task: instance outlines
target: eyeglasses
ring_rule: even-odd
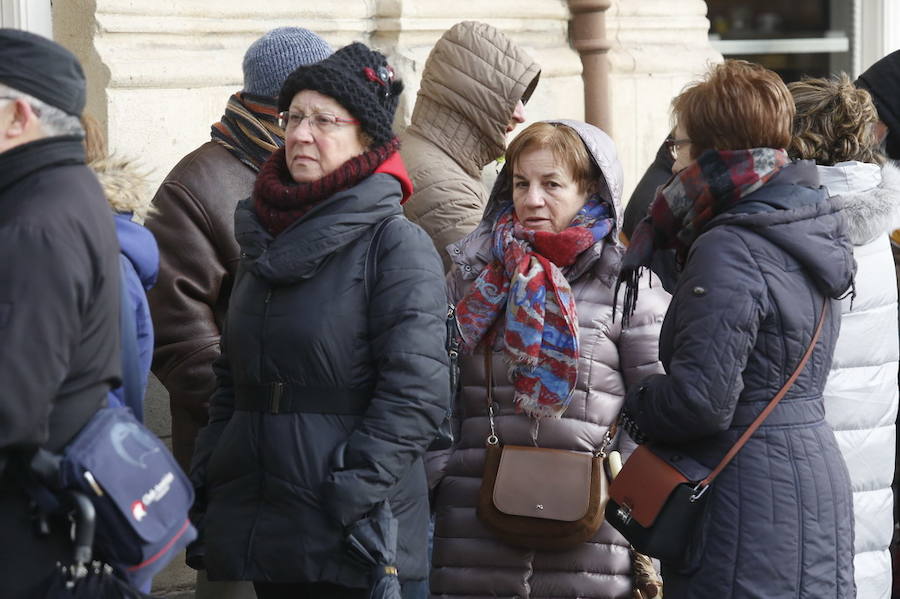
[[[304,119],[308,119],[309,126],[314,130],[322,133],[326,133],[332,131],[338,127],[345,125],[359,124],[359,120],[345,119],[341,118],[329,113],[315,113],[307,114],[283,111],[277,114],[278,120],[278,125],[286,131],[295,129],[300,126]]]
[[[687,138],[676,139],[671,136],[665,139],[665,144],[669,152],[673,159],[677,160],[677,153],[678,149],[681,145],[690,144],[691,140]]]

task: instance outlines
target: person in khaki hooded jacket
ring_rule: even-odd
[[[473,230],[481,219],[488,195],[481,178],[481,169],[505,153],[507,134],[525,120],[524,106],[538,82],[540,66],[502,33],[485,23],[466,21],[457,24],[444,33],[435,45],[426,62],[410,125],[401,136],[401,153],[416,190],[404,206],[406,217],[423,228],[433,240],[447,272],[452,263],[446,248]]]

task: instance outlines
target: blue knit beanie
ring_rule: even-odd
[[[319,62],[332,54],[333,50],[329,44],[318,35],[304,28],[290,27],[272,29],[254,42],[248,49],[243,57],[244,92],[265,97],[276,98],[285,79],[298,67]]]

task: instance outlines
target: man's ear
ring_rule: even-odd
[[[6,125],[4,132],[5,138],[18,138],[34,130],[38,124],[38,118],[31,106],[23,100],[16,98],[13,102],[13,110],[12,119]]]

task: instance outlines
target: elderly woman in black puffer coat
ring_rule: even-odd
[[[218,387],[211,400],[210,422],[198,438],[193,467],[209,579],[253,580],[259,597],[365,597],[371,570],[348,549],[347,530],[387,500],[399,527],[396,565],[406,596],[426,579],[428,508],[423,455],[443,419],[449,399],[448,361],[445,349],[446,296],[441,263],[426,233],[402,217],[400,203],[412,192],[391,126],[402,86],[381,54],[355,42],[319,63],[298,68],[284,83],[278,105],[287,143],[262,166],[252,197],[238,204],[234,227],[242,252],[217,366]],[[380,225],[378,243],[371,242]]]
[[[660,355],[666,374],[649,376],[626,394],[624,420],[635,437],[676,450],[712,470],[791,375],[811,341],[824,306],[827,311],[821,336],[808,362],[785,397],[706,491],[705,511],[682,560],[661,563],[666,598],[851,599],[854,595],[852,498],[848,473],[833,433],[824,418],[823,388],[830,368],[842,312],[837,299],[851,288],[855,265],[840,206],[820,188],[815,164],[809,161],[791,162],[784,149],[790,144],[795,102],[777,74],[744,61],[727,60],[674,100],[676,159],[671,180],[658,191],[648,216],[636,229],[623,262],[623,278],[633,299],[634,274],[651,263],[655,252],[674,250],[681,269],[660,336]]]

